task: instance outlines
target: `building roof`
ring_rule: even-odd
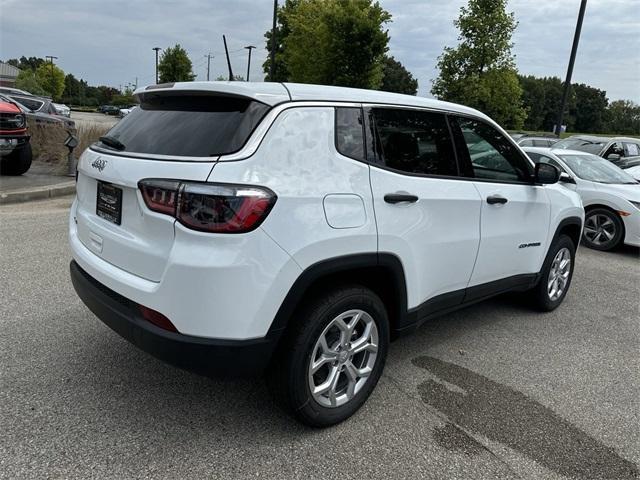
[[[10,79],[14,79],[17,77],[21,70],[14,66],[0,61],[0,78]]]
[[[162,84],[143,87],[133,92],[141,99],[150,92],[173,91],[207,91],[248,97],[272,106],[289,101],[318,101],[384,104],[421,107],[469,114],[485,118],[488,117],[477,110],[457,104],[421,97],[380,91],[342,87],[292,83],[258,82],[244,82],[238,81],[228,82],[208,82],[179,82],[171,84]]]

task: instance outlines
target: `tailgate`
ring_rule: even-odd
[[[137,185],[140,180],[147,178],[160,178],[205,181],[213,167],[215,158],[210,162],[185,162],[150,160],[108,154],[87,150],[80,159],[78,167],[76,224],[79,239],[85,247],[104,260],[130,273],[152,281],[161,281],[174,241],[174,217],[152,212],[146,206]],[[98,185],[103,181],[101,208],[102,215],[98,215]],[[119,215],[109,215],[109,209],[118,211]]]

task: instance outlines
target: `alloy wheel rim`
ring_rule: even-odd
[[[547,290],[550,300],[555,301],[561,297],[565,290],[568,283],[571,270],[571,255],[568,248],[564,247],[557,252],[551,265],[550,272],[548,278],[548,288]]]
[[[367,312],[359,309],[353,309],[342,313],[333,319],[323,331],[317,340],[312,352],[308,367],[308,383],[312,396],[317,403],[324,407],[333,408],[341,406],[352,400],[368,381],[376,361],[378,352],[378,331],[375,321]]]
[[[616,226],[612,219],[603,214],[596,214],[586,217],[584,229],[584,236],[586,237],[587,241],[594,245],[600,246],[612,241],[616,233]]]

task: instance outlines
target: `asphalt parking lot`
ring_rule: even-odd
[[[106,115],[101,113],[93,112],[87,112],[71,111],[71,119],[75,121],[77,126],[104,125],[110,127],[116,124],[119,120],[118,116],[114,116]]]
[[[392,343],[386,371],[372,397],[356,415],[339,426],[323,430],[308,430],[276,409],[260,380],[222,381],[203,378],[166,365],[131,346],[98,321],[76,297],[68,279],[69,252],[66,242],[66,223],[70,197],[42,202],[0,207],[0,478],[413,478],[456,479],[531,478],[639,478],[640,460],[640,261],[638,249],[625,248],[611,254],[580,249],[572,289],[561,308],[550,314],[533,313],[510,298],[498,298],[428,323],[415,335]]]

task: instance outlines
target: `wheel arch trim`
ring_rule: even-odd
[[[300,304],[310,287],[323,279],[339,273],[346,273],[368,268],[380,268],[390,275],[395,288],[396,312],[389,312],[390,316],[396,315],[394,323],[403,324],[407,315],[407,294],[406,279],[403,266],[399,258],[393,253],[376,252],[368,253],[353,254],[331,258],[315,263],[304,270],[292,285],[280,306],[269,329],[267,336],[278,337],[285,331],[293,314]]]

